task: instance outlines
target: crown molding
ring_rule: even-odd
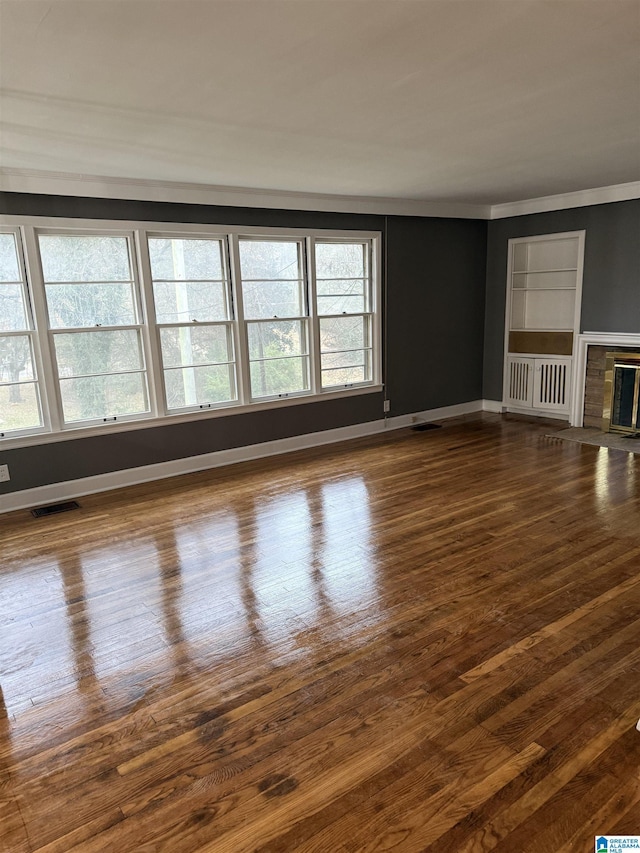
[[[0,171],[0,191],[53,195],[225,206],[405,216],[435,217],[491,220],[640,198],[640,181],[494,205],[395,198],[338,195],[199,184],[78,174],[40,170],[2,167]]]
[[[583,190],[575,192],[536,198],[491,206],[490,219],[499,219],[530,214],[574,208],[628,200],[640,198],[640,181],[617,185]]]
[[[0,191],[165,202],[226,206],[388,215],[480,219],[489,219],[490,205],[470,204],[441,201],[424,201],[412,199],[315,194],[287,191],[198,184],[100,176],[5,167],[0,169]]]

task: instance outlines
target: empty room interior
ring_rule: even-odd
[[[580,853],[634,849],[640,840],[640,0],[0,0],[0,853],[436,853]]]

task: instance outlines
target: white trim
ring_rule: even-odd
[[[239,187],[112,177],[4,167],[0,169],[0,191],[81,197],[122,199],[224,206],[355,213],[381,215],[426,216],[452,218],[489,219],[491,210],[489,205],[480,204],[395,198],[337,195]]]
[[[392,417],[388,417],[380,423],[386,424],[381,431],[408,427],[424,421],[437,421],[479,412],[483,411],[483,400],[475,400],[468,402],[416,412],[404,415]]]
[[[482,411],[496,413],[501,414],[506,410],[502,402],[503,401],[488,400],[486,399],[482,401]]]
[[[492,205],[489,218],[492,220],[543,212],[575,208],[628,200],[640,198],[640,181],[636,181],[618,185],[589,189],[568,193],[530,199],[514,202]]]
[[[510,405],[509,407],[505,409],[505,413],[526,416],[532,418],[540,418],[560,420],[566,423],[568,416],[566,412],[560,413],[556,411],[540,408],[525,408]]]
[[[483,204],[412,199],[306,193],[269,189],[249,188],[76,174],[52,171],[3,167],[0,171],[0,191],[63,196],[184,203],[207,205],[373,214],[382,215],[417,216],[490,220],[555,210],[559,210],[640,198],[640,181],[497,204]]]
[[[531,330],[512,330],[511,325],[511,314],[513,289],[513,250],[516,245],[555,241],[578,238],[578,259],[575,271],[576,277],[575,292],[573,326],[571,330],[573,334],[572,356],[568,358],[570,391],[572,400],[575,389],[575,364],[576,342],[580,325],[581,314],[586,230],[581,230],[534,235],[526,237],[509,238],[508,243],[504,339],[503,348],[503,399],[504,411],[522,412],[543,417],[571,417],[571,406],[561,415],[545,409],[534,407],[528,412],[523,408],[514,408],[513,404],[508,404],[509,370],[510,360],[515,357],[530,358],[549,358],[558,356],[523,353],[519,354],[509,352],[509,339],[511,331],[533,331]],[[556,329],[544,331],[562,331]]]
[[[8,512],[80,497],[86,495],[233,464],[320,446],[407,427],[418,421],[429,420],[439,420],[482,411],[485,401],[477,400],[460,404],[313,433],[225,450],[88,477],[0,495],[0,513]]]
[[[574,350],[574,381],[571,405],[570,424],[575,427],[582,427],[584,416],[584,401],[587,355],[588,346],[593,345],[614,347],[619,346],[640,347],[640,334],[630,333],[588,332],[577,335]]]

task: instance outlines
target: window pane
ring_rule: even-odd
[[[323,353],[321,357],[322,375],[322,384],[323,388],[334,386],[371,381],[371,350],[357,350],[355,351]]]
[[[42,426],[42,421],[39,403],[37,386],[34,382],[14,385],[6,385],[0,386],[0,432],[34,428]]]
[[[57,334],[54,339],[60,377],[80,376],[90,374],[113,373],[121,371],[138,370],[144,366],[138,330],[95,331],[66,334]]]
[[[7,282],[20,282],[22,279],[19,269],[15,238],[13,234],[0,234],[0,281]]]
[[[370,378],[365,366],[349,367],[325,370],[322,371],[322,388],[346,385],[368,381]]]
[[[129,260],[128,243],[125,237],[72,235],[38,235],[45,282],[62,282],[123,281],[132,279]]]
[[[297,281],[282,281],[278,282],[243,282],[244,315],[248,319],[254,319],[274,317],[297,317],[306,313],[303,307],[301,284]]]
[[[219,240],[188,238],[148,238],[152,275],[153,279],[180,280],[220,280],[224,279],[221,249],[223,243]]]
[[[248,328],[249,356],[251,360],[257,359],[276,358],[280,356],[295,355],[306,353],[307,350],[302,321],[271,321],[271,322],[249,323]]]
[[[320,328],[321,348],[322,352],[359,349],[369,346],[369,336],[368,332],[369,324],[368,318],[359,316],[342,317],[320,320]]]
[[[14,331],[26,329],[27,325],[22,294],[22,286],[19,284],[0,284],[0,328],[9,331]]]
[[[365,301],[363,295],[336,295],[318,296],[317,301],[318,313],[320,315],[351,314],[349,313],[360,314],[366,310]]]
[[[0,383],[10,383],[27,381],[35,379],[31,348],[29,336],[12,336],[0,337]]]
[[[161,329],[161,344],[164,367],[177,367],[185,365],[227,362],[233,359],[230,338],[230,330],[225,326],[201,327],[195,326]]]
[[[302,278],[299,267],[299,246],[298,242],[240,240],[239,246],[240,250],[241,274],[243,279],[256,279],[260,280],[269,279],[280,280],[285,279],[289,280]]]
[[[367,288],[366,279],[357,278],[359,279],[317,279],[317,294],[320,296],[334,296],[338,295],[345,296],[351,296],[358,295],[363,298]]]
[[[315,250],[316,264],[316,274],[318,278],[341,278],[364,277],[368,276],[367,265],[367,245],[362,243],[326,243],[316,242]]]
[[[136,323],[136,315],[131,284],[111,283],[113,284],[96,284],[46,285],[46,293],[49,311],[50,328],[69,328],[102,325],[132,325]]]
[[[60,384],[65,422],[70,422],[144,413],[148,411],[147,389],[144,374],[133,373],[77,378],[61,379]]]
[[[360,367],[367,364],[369,360],[369,350],[357,350],[353,351],[339,352],[322,353],[322,370],[333,369],[347,367]]]
[[[254,398],[297,392],[307,390],[309,386],[307,364],[307,357],[299,358],[283,358],[251,363],[251,393]]]
[[[192,320],[197,320],[202,322],[211,321],[223,321],[229,319],[225,295],[225,284],[221,282],[188,282],[154,282],[154,297],[156,309],[156,318],[158,323],[165,323],[188,322]]]
[[[233,377],[233,369],[226,365],[209,365],[197,367],[171,370],[164,371],[168,410],[185,407],[226,402],[236,399],[235,383]]]

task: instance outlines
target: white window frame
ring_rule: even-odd
[[[331,238],[321,237],[311,237],[313,262],[312,268],[314,317],[314,335],[317,341],[318,363],[319,374],[317,378],[317,386],[320,392],[324,393],[340,389],[347,389],[368,386],[375,375],[375,354],[377,350],[375,327],[376,315],[380,313],[374,310],[375,301],[374,296],[374,283],[376,279],[374,272],[374,245],[372,241],[360,240],[351,237]],[[364,296],[365,310],[358,312],[348,312],[332,315],[318,313],[317,274],[315,259],[316,243],[325,244],[351,244],[361,243],[367,247],[367,273],[364,278],[366,286]],[[325,319],[340,319],[345,317],[362,317],[367,319],[369,339],[369,345],[355,351],[370,351],[372,379],[363,381],[323,387],[322,380],[322,355],[320,329],[320,322]],[[347,352],[347,350],[341,350],[335,352]]]
[[[147,230],[139,232],[141,277],[147,286],[145,291],[149,308],[147,318],[151,337],[153,341],[152,351],[153,363],[159,366],[155,377],[158,381],[155,389],[161,416],[171,417],[182,414],[203,411],[210,411],[237,406],[240,402],[240,381],[238,359],[238,339],[236,330],[234,305],[229,258],[229,240],[225,234],[171,232],[167,231],[157,232]],[[215,240],[221,242],[221,252],[228,320],[166,323],[156,320],[154,282],[159,280],[153,279],[150,262],[149,243],[151,239]],[[190,328],[197,327],[225,326],[229,331],[233,360],[225,363],[233,370],[233,380],[236,392],[236,399],[215,404],[211,403],[169,408],[164,377],[166,370],[179,369],[183,368],[166,368],[162,354],[161,341],[161,329]]]
[[[13,430],[9,430],[5,433],[0,422],[0,447],[4,441],[19,440],[26,436],[47,434],[52,429],[47,405],[43,379],[44,371],[40,337],[29,279],[21,230],[17,227],[5,227],[0,224],[0,233],[11,234],[14,238],[16,248],[18,269],[21,276],[20,281],[26,325],[25,329],[12,331],[0,329],[1,337],[27,337],[29,341],[35,376],[33,382],[36,387],[37,399],[41,422],[39,426]]]
[[[298,228],[213,225],[149,221],[100,220],[0,215],[0,228],[18,233],[19,252],[24,251],[27,292],[32,301],[34,345],[44,427],[0,438],[0,449],[48,443],[100,434],[107,434],[205,418],[212,418],[366,394],[382,392],[382,363],[381,232],[344,229]],[[128,236],[136,290],[150,411],[141,415],[119,416],[116,422],[74,422],[64,425],[51,334],[48,328],[45,293],[36,235],[37,231],[55,233],[85,233],[109,236]],[[158,327],[156,323],[147,236],[227,239],[233,334],[235,350],[238,400],[203,409],[167,411],[164,396]],[[251,399],[248,365],[248,350],[241,289],[237,284],[240,269],[238,242],[240,237],[270,240],[278,238],[301,241],[304,247],[303,264],[306,258],[308,351],[310,378],[310,390],[280,397]],[[315,293],[314,240],[351,242],[370,241],[371,295],[372,381],[346,387],[321,388],[320,372],[319,327]]]
[[[238,261],[234,266],[234,291],[237,307],[238,320],[244,328],[241,338],[247,380],[243,389],[245,401],[250,404],[304,397],[317,394],[312,357],[310,336],[311,314],[311,301],[309,291],[308,265],[306,260],[308,249],[306,238],[295,235],[283,235],[247,234],[243,233],[232,236],[234,247],[233,257]],[[299,316],[264,318],[246,318],[244,308],[244,296],[240,260],[240,244],[243,240],[259,242],[288,242],[297,244],[300,276],[290,281],[299,282],[302,312]],[[308,388],[297,391],[254,397],[251,390],[251,365],[258,360],[250,358],[248,338],[248,331],[251,324],[267,323],[271,319],[276,319],[280,322],[300,322],[302,331],[301,338],[305,347],[301,354],[289,357],[306,360],[306,372],[308,380]]]
[[[77,228],[46,228],[36,227],[33,235],[38,248],[34,266],[37,264],[41,285],[41,292],[46,320],[45,328],[48,341],[48,349],[54,382],[53,400],[56,407],[56,417],[60,430],[67,432],[79,428],[89,428],[109,424],[145,421],[153,417],[155,408],[152,399],[152,388],[149,379],[149,350],[148,339],[149,325],[143,305],[134,235],[131,229],[110,230]],[[138,332],[143,363],[141,369],[129,372],[141,374],[145,383],[148,408],[145,412],[73,421],[66,421],[64,417],[61,389],[61,381],[55,345],[55,337],[67,334],[93,333],[96,326],[60,328],[51,328],[47,301],[46,288],[39,247],[39,237],[41,236],[98,236],[119,237],[126,240],[128,252],[130,270],[133,293],[133,304],[137,322],[125,325],[101,325],[100,330],[105,332],[134,330]],[[103,375],[118,375],[117,372]],[[49,283],[54,287],[58,283]]]

